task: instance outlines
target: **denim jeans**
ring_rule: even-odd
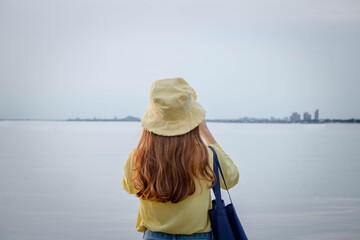
[[[203,233],[195,233],[190,235],[180,234],[170,234],[159,232],[153,232],[148,229],[146,229],[144,233],[143,239],[146,240],[183,240],[187,239],[202,240],[213,240],[213,236],[211,232]]]

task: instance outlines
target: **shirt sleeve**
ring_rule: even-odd
[[[209,146],[213,147],[217,154],[218,158],[227,186],[229,189],[233,187],[238,183],[239,177],[239,173],[237,168],[230,157],[224,151],[218,143],[214,143],[216,144],[212,144]],[[226,189],[225,185],[221,176],[221,174],[219,170],[220,186],[222,189]],[[210,165],[213,166],[213,152],[209,149],[210,153],[212,157],[210,158],[211,162]]]
[[[132,158],[134,150],[133,150],[128,154],[124,167],[124,174],[122,180],[122,185],[124,190],[130,194],[135,194],[135,190],[133,186],[132,179]]]

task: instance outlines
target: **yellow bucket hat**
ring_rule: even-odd
[[[205,111],[202,107],[196,100],[196,93],[183,78],[170,78],[166,79],[161,79],[154,82],[150,89],[150,105],[146,108],[145,113],[141,120],[141,125],[147,130],[155,134],[165,136],[173,136],[185,134],[199,125],[205,118]]]

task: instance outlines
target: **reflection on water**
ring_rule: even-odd
[[[74,239],[78,240],[100,239],[104,240],[127,239],[141,239],[142,235],[134,230],[138,207],[137,197],[126,194],[121,188],[122,167],[127,154],[136,144],[141,132],[139,123],[113,122],[39,122],[35,121],[21,122],[1,121],[0,126],[0,239],[9,240]],[[240,173],[239,185],[230,190],[236,208],[246,231],[249,239],[358,239],[360,231],[360,189],[357,185],[360,181],[360,124],[320,124],[316,125],[296,124],[242,124],[208,123],[216,139],[238,166]]]

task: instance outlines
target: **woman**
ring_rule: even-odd
[[[218,156],[228,188],[232,187],[237,184],[239,177],[237,168],[229,157],[215,140],[208,128],[205,121],[205,111],[196,100],[196,93],[183,78],[172,78],[157,80],[152,84],[150,92],[150,103],[141,121],[143,132],[137,147],[130,152],[124,166],[123,187],[129,194],[135,194],[140,199],[140,204],[136,226],[137,231],[144,232],[144,239],[212,239],[211,228],[208,212],[211,207],[211,189],[214,185],[216,178],[212,170],[213,160],[213,154],[200,137],[205,139],[206,143],[214,148]],[[220,183],[221,187],[225,187],[221,179]]]

